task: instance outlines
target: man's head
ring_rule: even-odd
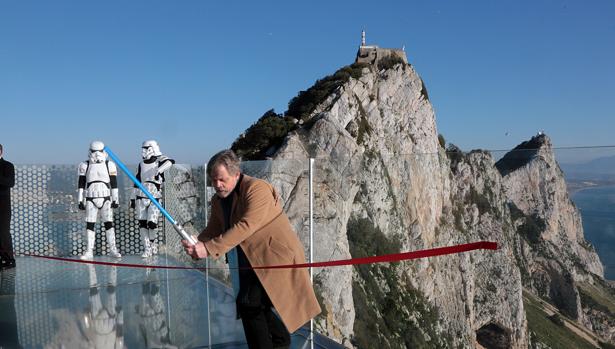
[[[207,173],[215,190],[217,195],[222,198],[226,198],[234,189],[240,177],[240,161],[236,154],[231,150],[223,150],[214,155],[207,164]]]

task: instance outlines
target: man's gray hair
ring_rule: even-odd
[[[240,160],[237,156],[233,151],[229,149],[225,149],[215,154],[209,161],[207,165],[207,173],[211,178],[211,173],[213,169],[221,165],[225,167],[230,175],[234,175],[240,172]]]

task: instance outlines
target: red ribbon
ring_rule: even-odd
[[[395,262],[437,256],[453,254],[481,249],[488,250],[498,250],[497,243],[488,241],[479,241],[465,244],[408,252],[350,259],[298,264],[294,264],[267,266],[253,266],[252,269],[271,269],[294,268],[323,267],[380,263],[385,262]],[[105,265],[124,267],[143,268],[172,269],[191,269],[204,270],[208,268],[202,268],[179,266],[165,266],[119,263],[100,261],[85,260],[30,254],[24,254],[28,256],[70,262],[75,262],[79,263]]]
[[[371,264],[385,262],[394,262],[444,255],[459,253],[480,249],[497,250],[497,243],[485,241],[471,243],[416,251],[368,257],[357,258],[324,262],[319,262],[299,264],[267,266],[253,266],[253,269],[267,269],[290,268],[319,267],[324,267],[348,265]]]

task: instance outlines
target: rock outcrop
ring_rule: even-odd
[[[524,287],[553,303],[566,314],[587,325],[591,323],[576,287],[580,283],[592,284],[603,277],[602,265],[591,245],[584,240],[579,213],[568,197],[563,176],[553,156],[549,139],[545,135],[538,139],[532,155],[515,162],[505,157],[496,164],[489,152],[446,151],[439,141],[434,112],[424,84],[411,65],[401,62],[390,67],[358,66],[360,74],[350,77],[316,105],[286,137],[282,144],[268,151],[272,160],[262,172],[280,190],[289,216],[304,243],[308,246],[306,162],[298,159],[314,158],[315,261],[325,261],[446,246],[483,240],[496,241],[500,248],[496,251],[479,251],[383,265],[325,268],[315,270],[315,283],[324,312],[317,320],[317,330],[350,347],[467,347],[480,345],[492,348],[528,348],[529,336],[523,297]]]
[[[503,181],[511,212],[513,223],[522,238],[517,252],[519,264],[524,280],[524,286],[534,294],[556,306],[563,315],[577,321],[603,338],[610,341],[615,340],[613,327],[615,320],[614,314],[607,309],[598,310],[590,292],[584,290],[597,288],[609,294],[609,287],[604,281],[604,269],[594,248],[584,237],[580,213],[569,197],[563,173],[555,159],[550,139],[542,133],[518,146],[497,162],[496,166],[503,176]]]

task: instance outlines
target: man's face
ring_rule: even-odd
[[[224,165],[218,165],[212,169],[211,174],[211,183],[215,190],[217,195],[221,198],[226,198],[232,192],[235,187],[240,176],[239,172],[233,175],[230,174]]]

